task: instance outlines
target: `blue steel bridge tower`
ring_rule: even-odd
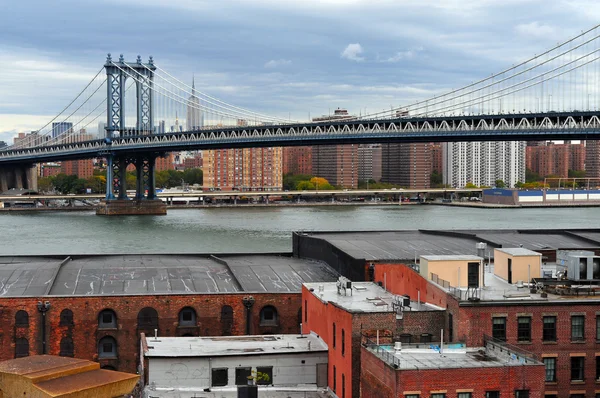
[[[110,145],[112,138],[119,137],[151,135],[154,131],[153,110],[153,87],[154,73],[156,69],[151,55],[147,63],[143,63],[139,55],[135,63],[125,62],[122,53],[117,61],[113,61],[109,53],[105,65],[107,80],[107,108],[106,143]],[[156,197],[155,188],[155,159],[165,154],[160,152],[145,152],[138,154],[121,154],[117,155],[109,149],[103,154],[107,161],[106,204],[98,212],[102,214],[136,214],[133,208],[148,207],[156,207],[162,204]],[[128,79],[134,80],[136,87],[136,121],[135,126],[126,126],[126,116],[125,97]],[[134,201],[129,201],[127,194],[126,174],[127,168],[131,163],[135,166],[137,181]],[[144,210],[138,214],[149,214]],[[150,200],[156,203],[142,203]]]

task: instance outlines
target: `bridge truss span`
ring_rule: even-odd
[[[216,149],[273,146],[289,146],[363,143],[420,142],[500,141],[558,139],[600,139],[600,112],[586,112],[541,113],[506,115],[489,115],[393,119],[336,121],[322,123],[292,124],[264,126],[229,127],[160,134],[130,135],[126,134],[114,138],[36,147],[4,150],[0,152],[0,164],[60,160],[81,158],[100,157],[108,153],[151,152],[165,152],[183,150]]]

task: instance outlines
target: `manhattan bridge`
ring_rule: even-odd
[[[122,55],[116,60],[109,54],[104,65],[85,87],[47,124],[14,145],[0,149],[0,190],[5,190],[19,178],[26,178],[34,163],[104,157],[107,164],[106,202],[127,199],[124,174],[127,166],[133,164],[137,171],[136,200],[155,199],[154,165],[156,158],[175,151],[258,147],[410,142],[436,142],[600,139],[600,24],[519,64],[460,88],[433,97],[380,112],[342,119],[313,122],[300,122],[262,114],[227,103],[194,88],[160,67],[150,56],[146,63],[139,55],[134,62],[126,62]],[[100,125],[97,138],[85,133],[93,130]]]

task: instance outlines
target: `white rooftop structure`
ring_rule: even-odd
[[[304,283],[305,287],[324,303],[332,302],[349,312],[395,312],[393,303],[404,296],[397,296],[387,291],[382,287],[372,282],[351,282],[347,280],[341,281],[346,278],[340,278],[339,282],[313,283]],[[410,301],[410,306],[405,306],[403,311],[438,311],[443,309],[434,305]],[[344,286],[352,286],[349,288],[344,288]]]
[[[508,254],[512,256],[543,256],[539,253],[525,248],[495,248],[495,250]]]
[[[146,342],[148,350],[144,356],[149,357],[208,357],[231,356],[245,356],[271,354],[282,354],[323,351],[327,352],[328,348],[324,341],[314,334],[297,335],[293,334],[285,335],[230,336],[200,337],[155,337],[146,336]]]

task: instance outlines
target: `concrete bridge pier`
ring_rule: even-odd
[[[19,166],[0,168],[0,192],[4,192],[13,189],[27,189],[37,191],[37,167],[34,165],[26,165],[22,166]]]
[[[155,160],[158,154],[146,154],[140,155],[134,158],[109,154],[107,157],[107,191],[106,198],[97,209],[96,215],[166,215],[166,204],[155,196]],[[135,196],[132,201],[127,195],[126,172],[129,164],[134,164],[136,168],[136,175],[137,179]]]

